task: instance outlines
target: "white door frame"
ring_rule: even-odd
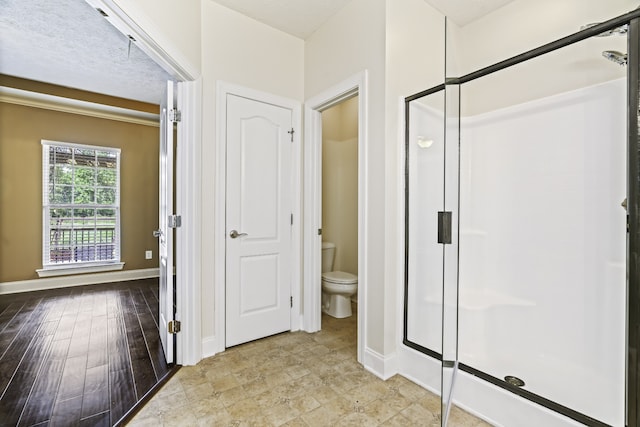
[[[366,337],[367,313],[367,279],[368,255],[367,240],[368,218],[366,209],[368,197],[368,127],[367,92],[368,72],[364,70],[317,95],[305,102],[304,198],[304,304],[303,327],[306,332],[315,332],[321,329],[321,244],[322,236],[317,233],[322,227],[321,207],[322,203],[322,127],[321,112],[334,105],[355,95],[359,96],[358,109],[358,327],[357,360],[362,364]]]
[[[136,45],[171,75],[178,83],[178,107],[182,112],[183,121],[178,124],[177,154],[175,177],[176,213],[182,216],[182,226],[176,230],[176,273],[177,277],[176,294],[177,298],[175,319],[181,321],[181,331],[177,336],[176,363],[182,365],[194,365],[202,359],[200,288],[201,276],[200,244],[201,228],[200,218],[201,158],[201,103],[202,91],[200,74],[194,66],[176,50],[171,41],[162,35],[155,26],[135,4],[127,3],[126,12],[112,0],[84,0],[94,7],[98,7],[108,14],[106,19],[123,34],[133,36],[136,40]]]
[[[226,115],[226,103],[227,95],[234,95],[291,109],[293,114],[292,122],[294,127],[292,158],[292,205],[293,221],[291,233],[292,247],[291,289],[293,300],[291,312],[291,331],[300,330],[300,319],[301,305],[300,299],[302,278],[301,265],[301,244],[302,240],[301,229],[301,206],[302,200],[301,173],[301,106],[299,102],[286,98],[218,80],[216,87],[216,160],[215,165],[216,171],[214,221],[214,254],[215,334],[214,351],[217,353],[225,350],[226,334],[226,232]]]

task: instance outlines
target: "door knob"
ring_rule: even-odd
[[[246,233],[238,233],[238,231],[236,230],[231,230],[231,233],[230,231],[229,236],[233,239],[243,236],[249,235]]]
[[[156,237],[161,237],[162,235],[162,230],[160,229],[156,230],[153,231],[153,236]]]

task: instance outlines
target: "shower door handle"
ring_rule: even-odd
[[[233,239],[235,239],[242,236],[246,236],[249,234],[245,233],[240,233],[236,230],[231,230],[231,233],[230,231],[229,236]]]
[[[438,212],[438,244],[452,244],[452,212],[448,211],[444,211],[442,212]]]

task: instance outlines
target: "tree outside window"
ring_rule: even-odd
[[[119,173],[120,161],[120,149],[99,147],[43,140],[43,230],[43,264],[44,268],[61,265],[78,264],[99,264],[120,261]]]

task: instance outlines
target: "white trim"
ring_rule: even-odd
[[[202,353],[202,358],[206,358],[215,355],[218,351],[218,344],[215,337],[210,336],[202,339],[201,345]]]
[[[192,198],[185,194],[183,205],[177,205],[183,216],[184,233],[178,233],[176,238],[177,252],[177,259],[191,257],[177,264],[177,277],[176,294],[183,296],[176,301],[176,311],[183,316],[182,330],[177,339],[177,363],[194,364],[201,358],[201,316],[200,296],[201,278],[200,238],[202,226],[199,214],[199,201],[200,193],[194,193]],[[99,7],[109,15],[108,21],[124,34],[134,36],[137,46],[179,81],[186,82],[192,81],[199,77],[200,73],[146,15],[141,8],[128,1],[126,5],[126,11],[112,0],[85,0],[94,7]],[[194,86],[186,85],[182,87],[185,91],[182,105],[185,109],[183,113],[184,123],[180,130],[185,136],[178,135],[178,144],[184,143],[182,154],[184,158],[180,172],[175,174],[176,192],[191,191],[187,184],[201,184],[200,166],[201,130],[201,97],[202,89],[201,82],[196,82]],[[186,111],[194,117],[187,117]]]
[[[364,70],[315,96],[305,102],[304,199],[304,306],[304,329],[309,332],[315,332],[321,328],[321,315],[320,311],[321,291],[320,269],[321,255],[321,238],[316,231],[322,228],[321,218],[322,188],[321,166],[322,154],[322,134],[321,111],[337,103],[357,94],[359,98],[358,115],[358,305],[357,360],[365,365],[364,350],[366,345],[368,262],[368,218],[367,209],[369,196],[368,181],[368,71]]]
[[[114,263],[107,263],[97,264],[93,263],[88,265],[71,265],[67,264],[63,265],[57,265],[47,266],[42,269],[35,269],[40,278],[47,277],[92,273],[111,271],[122,270],[124,266],[125,262],[116,262]]]
[[[216,85],[216,177],[214,218],[215,216],[214,231],[215,242],[214,247],[214,268],[215,272],[214,283],[215,305],[215,343],[214,354],[225,350],[226,311],[225,313],[226,295],[225,289],[226,281],[225,267],[226,263],[226,100],[228,95],[235,95],[286,108],[292,110],[292,123],[294,130],[301,129],[301,106],[298,101],[219,80]],[[301,229],[301,190],[300,178],[302,175],[300,130],[293,133],[293,160],[293,188],[292,209],[294,217],[292,229],[291,291],[293,299],[293,306],[291,310],[291,331],[300,329],[301,300],[300,296],[302,276],[301,267],[301,244],[302,240]]]
[[[221,125],[226,123],[226,93],[222,93],[222,83],[218,81],[216,89],[216,128],[215,151],[215,169],[214,208],[214,229],[213,233],[214,241],[214,311],[215,315],[213,349],[213,353],[207,353],[211,355],[225,351],[226,311],[226,273],[225,269],[226,261],[226,126]]]
[[[159,272],[158,268],[150,268],[148,269],[126,270],[108,273],[86,274],[71,276],[29,280],[8,282],[0,283],[0,295],[5,294],[62,288],[103,283],[117,282],[159,277]]]
[[[176,229],[176,252],[175,263],[178,274],[178,283],[184,284],[176,289],[178,300],[176,318],[181,321],[182,331],[177,337],[177,347],[182,350],[176,353],[177,363],[183,365],[194,365],[199,362],[203,354],[201,334],[202,325],[201,314],[201,262],[200,258],[201,232],[201,151],[201,137],[202,81],[198,78],[196,81],[178,83],[178,107],[182,112],[183,121],[178,122],[176,164],[176,189],[176,211],[183,217],[182,226]]]
[[[159,127],[159,115],[151,113],[79,100],[29,91],[6,87],[0,87],[0,102],[60,112],[123,122],[155,127]]]
[[[313,103],[313,98],[305,103],[304,189],[304,261],[303,270],[305,275],[304,280],[304,294],[303,327],[306,332],[312,333],[321,330],[321,268],[320,261],[322,236],[318,234],[322,226],[322,167],[321,163],[322,155],[322,124],[320,111],[314,107],[321,105],[324,97],[317,103]]]
[[[395,353],[389,356],[384,356],[367,347],[364,353],[364,368],[385,381],[395,375],[398,371],[398,359]]]
[[[89,150],[98,151],[107,151],[117,153],[119,156],[121,153],[121,149],[116,147],[108,147],[93,145],[73,143],[69,142],[57,141],[42,139],[41,141],[41,145],[53,146],[55,147],[68,148]]]
[[[163,34],[152,20],[146,15],[142,9],[133,2],[126,2],[126,6],[121,6],[122,2],[111,0],[84,0],[95,8],[100,8],[108,15],[106,19],[123,34],[134,36],[136,45],[146,54],[172,76],[181,81],[191,81],[201,76],[199,72],[176,47],[172,41]]]
[[[35,271],[42,277],[87,273],[122,269],[124,264],[121,260],[121,211],[120,207],[121,193],[121,149],[42,139],[42,250],[42,258],[43,268]],[[92,203],[77,204],[72,201],[65,203],[59,203],[51,202],[49,193],[51,185],[49,171],[51,166],[50,159],[52,147],[72,149],[72,156],[74,160],[77,148],[93,152],[96,156],[100,150],[116,156],[115,166],[116,180],[114,202],[110,204],[98,204],[96,200]],[[56,246],[51,244],[50,235],[52,229],[51,220],[51,210],[56,209],[77,209],[75,208],[94,210],[93,224],[97,225],[97,210],[102,209],[114,210],[115,214],[115,224],[114,231],[115,237],[113,258],[109,259],[60,264],[54,262],[51,258],[51,249]],[[71,234],[76,230],[75,221],[72,221]],[[96,163],[93,167],[95,174],[100,165]],[[75,179],[71,186],[75,195]],[[94,182],[93,188],[97,188],[97,182]]]

